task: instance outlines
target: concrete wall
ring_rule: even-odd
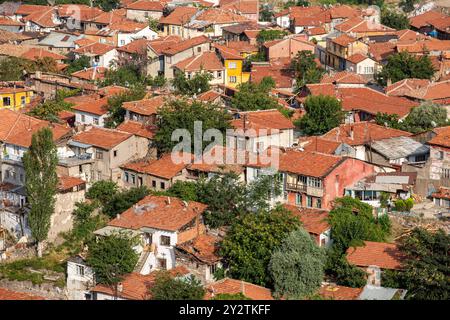
[[[131,20],[135,20],[141,22],[148,22],[149,17],[160,20],[159,19],[163,16],[163,12],[153,11],[135,10],[131,9],[127,9],[126,12],[126,18]]]

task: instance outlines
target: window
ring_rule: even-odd
[[[172,34],[175,34],[175,26],[172,26]]]
[[[298,184],[307,185],[307,178],[308,177],[304,176],[301,175],[297,177]]]
[[[230,76],[229,78],[229,82],[232,83],[236,83],[237,81],[237,80],[236,76]]]
[[[444,157],[444,152],[442,151],[438,151],[437,155],[437,159],[442,160]]]
[[[152,180],[152,187],[155,188],[156,188],[156,181]]]
[[[120,43],[122,46],[125,45],[125,40],[121,39],[123,40],[120,40]]]
[[[21,98],[21,104],[22,106],[26,104],[26,98],[27,97],[23,96]]]
[[[158,264],[160,269],[166,270],[167,268],[167,260],[165,259],[158,258]]]
[[[20,174],[20,182],[23,183],[24,181],[24,175],[22,174]]]
[[[147,17],[149,17],[149,13],[146,11],[145,13],[144,11],[144,16]]]
[[[160,235],[160,244],[164,246],[170,246],[170,238],[171,237],[167,236],[162,235],[161,237]]]
[[[316,206],[317,208],[321,208],[321,204],[322,206],[321,202],[322,202],[321,198],[317,198],[316,201]]]
[[[98,63],[100,62],[100,56],[95,56],[94,59],[95,62]]]
[[[81,117],[81,122],[85,122],[85,115],[82,114]]]
[[[164,182],[160,182],[160,189],[163,189],[164,191],[165,187],[165,183]]]
[[[192,74],[190,73],[191,72],[187,73],[187,79],[189,79],[190,81]]]
[[[101,151],[96,150],[96,159],[103,159],[103,152]]]
[[[246,149],[245,144],[245,140],[243,139],[239,139],[238,137],[237,142],[237,149],[240,150],[244,150]]]
[[[313,177],[309,177],[308,182],[308,186],[319,188],[323,187],[322,186],[322,181],[319,179]]]
[[[133,174],[131,174],[131,183],[134,185],[136,181],[136,176]]]
[[[298,193],[297,192],[295,199],[295,204],[297,205],[301,205],[302,203],[302,195]]]
[[[311,196],[307,196],[307,200],[306,198],[307,202],[307,205],[306,203],[307,207],[312,207],[312,197]]]
[[[10,97],[4,97],[3,100],[3,106],[9,106],[11,105],[11,101]]]
[[[85,267],[81,265],[76,265],[76,274],[80,276],[84,276],[85,274]]]
[[[102,180],[102,173],[103,172],[99,171],[97,173],[98,180]]]
[[[129,174],[130,173],[126,172],[124,174],[124,180],[127,182],[129,182]]]
[[[220,79],[222,78],[222,72],[221,71],[217,71],[217,78]]]
[[[117,157],[118,151],[116,150],[113,151],[113,156],[116,157]]]
[[[202,50],[202,49],[199,45],[199,47],[197,47],[197,51],[199,54]]]
[[[264,142],[257,142],[257,151],[263,151],[264,149]]]
[[[171,57],[169,56],[170,57],[166,57],[166,62],[170,64],[171,62]]]
[[[93,118],[93,122],[95,125],[99,125],[99,118],[95,117]]]
[[[419,155],[415,157],[415,162],[421,162],[426,161],[426,156],[424,153],[423,155]]]
[[[228,64],[228,68],[231,69],[236,69],[237,67],[236,62],[229,62]]]

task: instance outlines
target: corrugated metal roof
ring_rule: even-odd
[[[384,156],[389,159],[398,159],[403,158],[414,155],[425,154],[429,152],[429,147],[408,137],[402,136],[386,139],[376,141],[371,143],[371,148]]]

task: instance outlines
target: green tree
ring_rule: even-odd
[[[113,218],[120,214],[129,208],[149,194],[149,190],[144,186],[140,186],[142,187],[133,188],[115,193],[109,200],[109,201],[103,204],[103,213],[109,217]]]
[[[360,288],[364,287],[367,282],[367,276],[366,272],[356,266],[349,263],[340,248],[332,247],[327,250],[327,260],[325,269],[328,276],[331,276],[334,281],[339,285],[355,288]]]
[[[142,86],[142,84],[146,83],[146,79],[143,75],[141,70],[139,66],[134,64],[129,63],[122,65],[117,65],[115,69],[110,69],[105,72],[104,79],[100,83],[101,86],[108,86],[112,85],[123,86],[128,88],[138,86]]]
[[[291,60],[291,66],[295,73],[297,91],[304,87],[307,84],[316,83],[320,82],[325,71],[324,69],[318,66],[315,60],[316,58],[313,52],[307,50],[303,50],[298,52],[296,56]]]
[[[342,103],[334,97],[330,96],[318,95],[320,96],[308,96],[305,102],[305,106],[306,114],[294,123],[305,135],[321,135],[340,125],[344,118],[344,113],[342,110]]]
[[[65,98],[78,94],[80,90],[79,89],[71,90],[64,89],[56,90],[55,98],[44,102],[38,105],[29,111],[28,115],[44,120],[52,122],[59,123],[60,121],[58,114],[64,110],[70,110],[73,104],[68,102],[64,101]]]
[[[428,231],[420,228],[415,228],[408,237],[404,237],[400,244],[399,248],[406,258],[403,262],[403,270],[399,275],[401,287],[408,289],[407,298],[417,300],[448,300],[450,297],[450,284],[448,280],[450,277],[450,260],[449,256],[450,248],[450,236],[441,229],[434,233]]]
[[[404,12],[408,13],[414,10],[414,5],[418,3],[420,1],[418,0],[401,0],[400,2],[400,6],[403,10]]]
[[[208,103],[203,103],[200,101],[194,101],[190,102],[185,99],[171,100],[158,110],[158,114],[160,118],[160,123],[157,131],[154,137],[154,143],[160,154],[172,151],[173,147],[179,142],[172,140],[172,133],[177,129],[187,129],[191,136],[191,150],[194,150],[193,146],[194,134],[194,121],[202,121],[202,130],[205,131],[211,128],[218,129],[224,134],[227,128],[230,128],[230,123],[231,117],[226,111],[219,108],[214,104]],[[223,144],[223,141],[216,141],[216,143]],[[210,143],[204,142],[204,146]]]
[[[308,233],[302,227],[291,232],[282,243],[280,247],[272,255],[269,265],[269,270],[274,280],[274,284],[275,292],[278,296],[290,299],[301,299],[313,294],[319,289],[324,277],[324,270],[326,259],[326,255],[323,249],[319,247]]]
[[[185,201],[199,201],[198,198],[199,187],[197,182],[189,181],[182,181],[178,180],[173,184],[172,185],[169,190],[166,191],[171,195],[169,196],[171,196],[179,198]]]
[[[156,276],[154,284],[150,287],[150,293],[153,300],[202,300],[205,294],[205,291],[199,280],[197,280],[192,274],[188,279],[179,278],[175,278],[166,271],[159,271]]]
[[[109,116],[105,120],[105,127],[110,128],[114,128],[124,121],[126,110],[122,106],[124,102],[135,101],[142,100],[145,96],[146,92],[144,86],[136,86],[129,90],[125,91],[112,96],[108,98],[108,106]]]
[[[37,71],[57,73],[58,71],[57,65],[54,59],[47,57],[41,58],[34,61],[21,58],[17,57],[7,57],[0,61],[0,81],[18,81],[22,80],[25,74]]]
[[[262,21],[271,22],[273,18],[274,17],[273,12],[268,6],[261,6],[260,11],[260,21]]]
[[[116,183],[112,181],[106,180],[101,180],[93,183],[92,185],[86,193],[86,198],[98,201],[100,203],[105,203],[109,202],[112,198],[118,191],[118,187]]]
[[[231,101],[231,105],[232,107],[242,111],[249,111],[271,109],[276,109],[279,105],[277,101],[274,97],[269,94],[270,90],[276,85],[271,77],[264,77],[260,83],[247,82],[241,84],[237,87],[238,91],[234,95]]]
[[[30,210],[28,220],[32,235],[37,243],[37,252],[39,257],[42,256],[42,250],[41,243],[47,239],[50,224],[50,220],[51,216],[54,212],[55,202],[55,197],[58,180],[56,170],[56,166],[58,162],[56,147],[53,141],[53,136],[52,131],[48,128],[43,128],[32,135],[32,141],[28,150],[23,157],[23,161],[26,177],[25,184]]]
[[[177,92],[181,94],[186,95],[192,96],[193,95],[202,93],[210,90],[210,86],[209,82],[214,77],[210,73],[206,72],[199,72],[195,73],[191,79],[187,79],[184,72],[178,72],[175,77],[172,81],[172,84]]]
[[[420,106],[413,108],[411,112],[408,115],[401,124],[400,128],[403,130],[408,131],[415,134],[427,131],[432,129],[435,127],[445,126],[450,124],[447,118],[447,111],[444,107],[434,104],[430,102],[423,102]]]
[[[268,29],[263,29],[258,33],[257,38],[257,42],[261,44],[265,42],[279,39],[283,39],[288,33],[288,32],[284,30]]]
[[[96,6],[100,7],[103,10],[108,12],[109,11],[119,8],[120,4],[120,0],[93,0],[93,4]]]
[[[75,72],[82,70],[86,68],[90,68],[91,66],[89,57],[82,55],[77,59],[71,60],[73,61],[68,62],[68,65],[65,71],[68,75],[70,75]]]
[[[425,55],[417,57],[405,51],[390,55],[387,63],[382,70],[377,76],[377,80],[380,85],[386,86],[388,80],[392,81],[392,83],[408,78],[431,79],[435,72],[435,70],[429,57]]]
[[[134,269],[138,260],[139,256],[133,248],[138,243],[138,239],[134,237],[130,237],[126,232],[112,234],[106,237],[102,237],[96,241],[92,241],[89,245],[87,260],[88,265],[93,268],[96,282],[110,286],[115,289],[115,293],[117,296],[117,284],[122,280],[124,275],[132,272]]]
[[[395,29],[398,30],[408,29],[409,27],[409,20],[407,16],[405,14],[391,10],[382,10],[381,15],[381,22],[382,24]]]
[[[382,113],[378,112],[376,115],[375,120],[378,125],[382,126],[391,127],[389,128],[399,129],[401,128],[401,124],[399,122],[399,116],[396,114],[392,114]]]
[[[159,24],[159,20],[151,17],[148,18],[149,28],[153,31],[158,32]]]
[[[236,219],[220,246],[220,254],[223,256],[229,267],[229,271],[232,278],[239,279],[264,286],[271,286],[273,281],[268,270],[268,266],[273,253],[289,233],[297,228],[300,224],[299,220],[295,217],[287,210],[281,207],[278,207],[269,212],[263,211],[257,213],[245,215]]]

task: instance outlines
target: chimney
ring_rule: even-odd
[[[116,217],[116,219],[120,219],[121,218],[120,214],[117,214]]]

